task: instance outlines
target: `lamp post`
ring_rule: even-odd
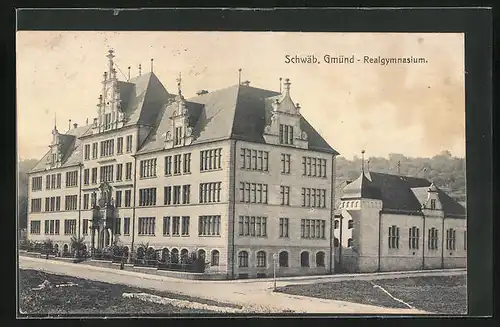
[[[273,275],[274,287],[274,291],[276,291],[276,265],[277,253],[274,253],[273,256]]]

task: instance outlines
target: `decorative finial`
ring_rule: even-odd
[[[239,74],[238,81],[238,85],[242,84],[241,83],[241,74],[242,70],[240,67],[238,70]]]
[[[69,119],[68,131],[69,130],[71,129],[71,119]]]
[[[128,66],[128,77],[127,81],[131,80],[130,79],[130,74],[131,66]]]
[[[182,81],[181,72],[179,72],[179,75],[177,79],[178,93],[181,94],[181,83]]]
[[[139,71],[139,76],[141,76],[141,65],[140,63],[138,67]]]
[[[152,58],[151,57],[151,62],[150,71],[153,72],[153,63],[154,59]]]
[[[281,94],[282,92],[282,77],[279,78],[280,84],[279,82],[280,88],[280,90],[279,88]]]
[[[362,174],[364,174],[364,158],[365,150],[363,150],[361,151],[362,157]]]
[[[286,93],[289,93],[290,89],[290,87],[291,83],[289,78],[286,78],[285,81],[284,85]]]
[[[107,72],[104,72],[103,75],[104,81],[108,80],[107,79]]]
[[[54,113],[54,130],[57,130],[57,127],[55,126],[57,126],[56,113]]]
[[[399,160],[397,164],[398,175],[400,175],[401,162]]]

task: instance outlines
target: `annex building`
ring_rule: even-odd
[[[208,264],[207,272],[235,278],[272,276],[273,271],[273,254],[277,255],[277,275],[300,275],[332,273],[334,250],[331,224],[334,216],[335,158],[338,154],[301,115],[299,104],[292,101],[289,80],[285,79],[280,92],[256,88],[244,83],[211,92],[201,91],[194,97],[184,98],[180,77],[177,91],[170,94],[152,71],[124,81],[117,79],[112,49],[107,56],[108,66],[103,78],[95,119],[84,126],[74,125],[64,133],[54,126],[49,150],[29,174],[28,239],[35,241],[52,240],[61,251],[68,251],[72,235],[85,237],[86,248],[104,248],[116,241],[126,246],[130,254],[145,246],[180,257],[195,252],[205,257]]]
[[[335,265],[337,271],[360,272],[433,269],[466,267],[467,239],[466,211],[464,207],[427,179],[365,171],[358,178],[344,187],[340,195],[340,202],[335,215],[334,230]]]

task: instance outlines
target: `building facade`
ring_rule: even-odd
[[[356,180],[344,187],[340,195],[340,203],[333,222],[336,271],[365,272],[453,268],[466,267],[467,258],[467,232],[465,208],[428,180],[420,178],[371,172],[363,172]]]
[[[30,173],[29,184],[28,237],[35,242],[50,239],[63,251],[69,250],[71,235],[84,236],[87,248],[104,248],[116,242],[125,245],[131,254],[146,246],[165,253],[183,255],[194,252],[205,257],[208,264],[207,272],[238,278],[269,276],[273,271],[273,260],[277,261],[277,276],[333,273],[333,238],[331,224],[334,216],[335,180],[335,158],[338,154],[301,115],[299,105],[291,100],[289,79],[285,80],[282,91],[278,92],[252,87],[246,83],[211,92],[201,91],[195,97],[184,99],[179,76],[177,94],[170,94],[152,71],[126,81],[119,80],[116,75],[113,51],[110,51],[97,106],[97,116],[90,124],[80,127],[76,124],[63,134],[54,126],[51,148]]]

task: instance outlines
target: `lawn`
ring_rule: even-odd
[[[374,284],[382,287],[394,297],[418,309],[437,314],[461,315],[467,313],[467,302],[466,275],[461,276],[417,277],[379,280],[373,280]],[[315,284],[293,285],[278,288],[278,291],[290,294],[337,300],[393,308],[409,308],[402,303],[395,300],[379,288],[374,286],[371,281],[340,281]]]
[[[173,299],[184,300],[215,306],[220,306],[238,308],[237,306],[204,299],[194,298],[177,294],[140,289],[127,286],[94,281],[73,277],[51,274],[35,270],[19,270],[19,308],[21,313],[31,315],[58,316],[68,314],[118,314],[137,315],[152,314],[173,315],[192,314],[215,313],[215,311],[177,307],[170,304],[161,304],[145,302],[135,298],[123,298],[122,293],[139,293],[143,292]],[[45,280],[49,281],[53,287],[37,290],[32,290],[42,284]],[[55,285],[65,284],[74,283],[78,286],[55,287]]]

